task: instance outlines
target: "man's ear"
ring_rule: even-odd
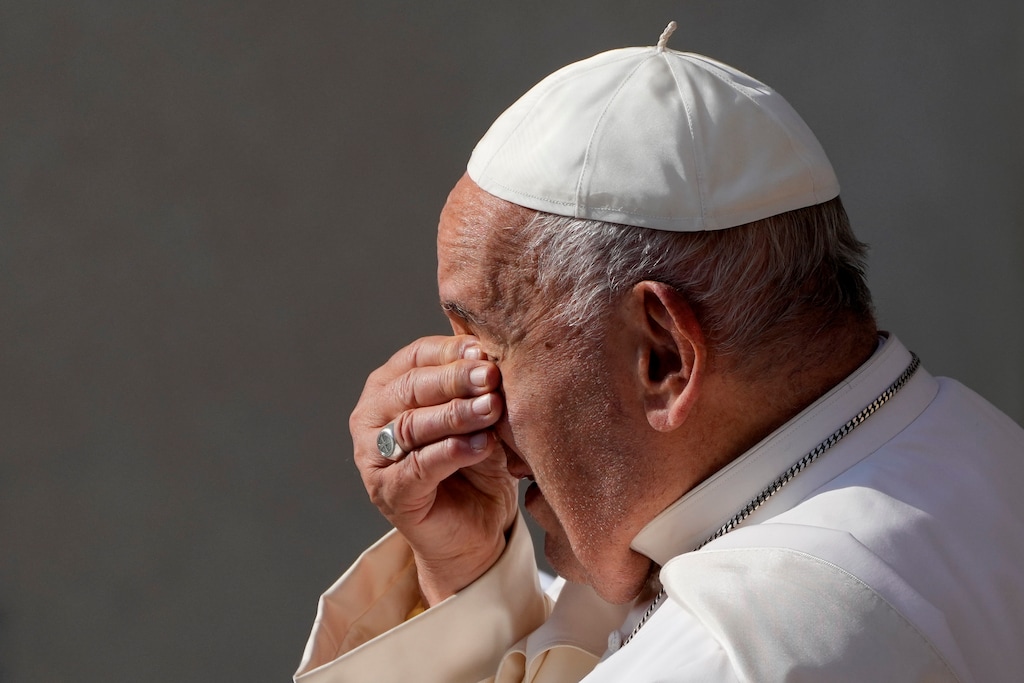
[[[633,287],[631,295],[635,313],[641,321],[638,354],[638,377],[643,388],[645,409],[649,423],[656,430],[666,432],[678,428],[685,420],[696,401],[707,364],[707,352],[702,329],[689,303],[671,286],[655,281],[642,281]]]

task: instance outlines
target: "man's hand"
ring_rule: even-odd
[[[499,368],[484,356],[474,336],[423,337],[395,354],[386,364],[371,374],[350,420],[356,463],[371,499],[408,542],[413,550],[423,596],[430,607],[471,583],[492,566],[504,549],[506,532],[515,519],[517,504],[516,480],[507,472],[505,454],[490,428],[503,412]],[[393,421],[398,444],[409,455],[395,463],[381,456],[375,443],[380,429]]]

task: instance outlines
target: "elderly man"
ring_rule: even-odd
[[[877,331],[863,274],[864,247],[851,233],[831,166],[811,132],[784,100],[765,85],[721,63],[665,48],[668,30],[657,47],[615,50],[566,67],[541,82],[500,117],[479,144],[443,210],[438,231],[438,290],[456,336],[420,338],[371,375],[350,423],[356,460],[366,489],[396,530],[369,549],[324,597],[296,681],[883,681],[1018,681],[1024,670],[1024,435],[1013,422],[955,381],[931,377],[893,335]],[[524,506],[546,531],[545,553],[562,578],[546,594],[540,587],[527,531],[517,509],[517,480],[529,479]]]

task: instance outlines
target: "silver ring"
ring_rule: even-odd
[[[396,462],[405,457],[406,453],[398,442],[395,433],[395,426],[393,422],[387,425],[380,430],[377,437],[377,445],[380,455],[385,458]]]

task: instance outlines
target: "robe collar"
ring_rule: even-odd
[[[876,352],[852,374],[754,447],[705,480],[663,511],[645,526],[633,540],[630,547],[662,566],[673,557],[697,548],[778,476],[879,396],[910,364],[912,355],[895,337],[883,334]],[[778,509],[776,498],[793,498],[793,494],[809,491],[835,475],[837,468],[845,469],[864,457],[864,453],[850,455],[851,448],[844,448],[844,456],[827,452],[794,480],[799,485],[789,484],[766,507]],[[921,368],[909,382],[917,387],[908,393],[906,385],[896,396],[907,394],[901,405],[907,406],[895,427],[917,416],[934,394],[934,380]],[[884,412],[894,413],[889,406],[884,406],[849,436],[865,429]],[[751,524],[766,516],[760,509],[743,524]]]

